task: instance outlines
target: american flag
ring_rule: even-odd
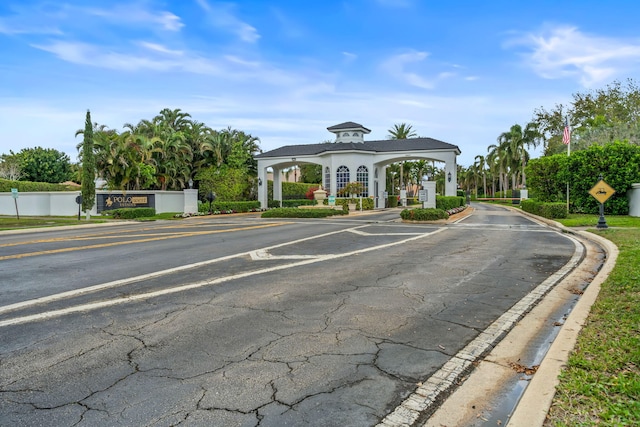
[[[562,140],[565,145],[567,145],[570,143],[571,137],[571,133],[568,122],[568,119],[565,119],[565,125],[563,135],[563,140]]]

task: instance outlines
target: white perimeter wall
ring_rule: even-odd
[[[17,200],[18,214],[26,216],[78,216],[78,206],[74,200],[81,192],[20,192]],[[148,192],[136,191],[136,193],[155,194],[155,208],[157,213],[172,212],[192,213],[197,211],[197,190],[186,190],[182,191],[162,191]],[[16,209],[14,200],[10,192],[1,192],[0,197],[0,215],[16,216]],[[97,215],[95,203],[90,215]],[[97,194],[110,194],[106,191],[96,191]]]

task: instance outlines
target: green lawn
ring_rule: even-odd
[[[22,217],[18,219],[15,217],[0,217],[0,230],[7,230],[33,228],[61,226],[68,225],[77,225],[91,223],[102,223],[107,221],[102,218],[99,219],[95,217],[88,221],[83,217],[79,222],[76,217]]]
[[[609,227],[635,227],[617,229],[591,230],[616,244],[619,249],[619,255],[615,267],[603,285],[597,300],[594,304],[584,327],[580,333],[576,347],[570,357],[567,368],[563,371],[546,425],[559,426],[640,426],[640,218],[606,216]],[[571,226],[582,226],[597,220],[597,216],[573,215],[558,222]]]
[[[566,226],[571,227],[596,227],[599,219],[599,215],[585,214],[569,214],[567,219],[556,220]],[[605,215],[605,221],[609,227],[636,227],[640,228],[640,217],[635,217],[616,215]]]
[[[22,217],[18,220],[15,216],[0,216],[0,230],[7,230],[49,227],[73,225],[92,224],[114,221],[108,217],[92,216],[88,222],[83,215],[79,221],[76,217]],[[162,213],[151,217],[137,219],[139,220],[162,220],[175,219],[175,213]]]

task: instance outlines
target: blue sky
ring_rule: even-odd
[[[368,140],[385,139],[394,123],[410,123],[418,134],[458,145],[462,152],[457,163],[467,166],[514,123],[527,124],[536,108],[553,109],[556,104],[569,104],[573,94],[603,88],[615,80],[637,79],[640,72],[640,3],[632,1],[547,1],[323,0],[241,0],[233,2],[206,0],[138,0],[116,1],[82,0],[1,0],[0,13],[0,153],[38,146],[65,151],[75,162],[77,157],[75,131],[83,127],[85,112],[90,108],[93,120],[121,131],[123,124],[151,118],[164,108],[179,108],[215,129],[236,128],[258,137],[264,152],[284,145],[316,143],[333,138],[326,128],[350,120],[372,129]]]

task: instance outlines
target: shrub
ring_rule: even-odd
[[[287,208],[294,208],[299,206],[308,205],[313,205],[315,204],[315,200],[303,199],[286,199],[282,201],[282,207]]]
[[[420,221],[431,221],[443,219],[447,219],[449,215],[446,211],[436,208],[418,208],[416,209],[404,209],[400,215],[403,220]]]
[[[260,201],[216,201],[211,204],[211,211],[231,211],[236,213],[239,212],[247,212],[254,211],[260,208]],[[205,201],[198,204],[198,208],[199,212],[209,213],[209,202]]]
[[[156,212],[154,208],[121,208],[101,212],[104,214],[110,215],[115,219],[132,219],[146,217],[150,217],[155,216]]]
[[[79,187],[71,187],[61,184],[55,184],[39,182],[17,181],[8,180],[0,178],[0,192],[10,192],[12,188],[17,188],[19,192],[28,192],[51,191],[79,191]]]
[[[322,218],[335,215],[343,215],[345,212],[339,209],[308,209],[286,208],[277,208],[266,211],[262,214],[262,218]]]
[[[467,205],[465,197],[453,196],[436,196],[436,208],[444,210],[448,210]]]
[[[314,200],[314,192],[320,187],[314,186],[311,187],[310,186],[305,195],[306,198],[310,200]]]
[[[522,210],[540,216],[550,219],[561,218],[567,218],[567,209],[565,203],[547,203],[539,202],[533,199],[525,199],[527,200],[522,200],[521,205]]]

